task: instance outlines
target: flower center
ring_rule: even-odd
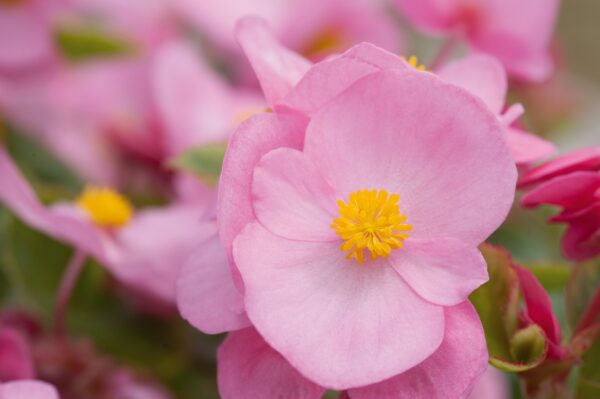
[[[419,64],[418,57],[414,55],[411,56],[407,58],[404,56],[401,57],[412,67],[420,71],[426,71],[426,69],[425,65],[421,64]]]
[[[405,232],[412,230],[412,225],[404,223],[408,217],[400,214],[398,203],[399,194],[389,194],[384,190],[368,190],[364,189],[352,193],[347,203],[339,199],[338,204],[340,217],[334,219],[331,226],[344,241],[340,248],[343,252],[348,250],[347,259],[356,259],[358,263],[362,263],[364,259],[363,253],[365,249],[369,251],[373,260],[379,257],[387,257],[393,249],[400,249],[403,245],[403,240],[410,236]]]
[[[341,28],[329,27],[320,32],[314,39],[309,42],[302,53],[307,57],[311,59],[323,57],[324,56],[337,51],[341,51],[347,43],[344,33]]]
[[[133,212],[133,208],[124,196],[109,188],[101,187],[86,187],[82,194],[76,200],[77,205],[87,213],[95,224],[101,227],[114,228],[124,226],[130,219]]]

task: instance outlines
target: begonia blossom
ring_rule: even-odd
[[[559,5],[559,0],[530,0],[525,2],[517,0],[396,0],[396,3],[405,17],[418,29],[434,35],[447,35],[454,38],[463,39],[475,50],[492,55],[503,63],[511,75],[526,80],[539,81],[548,78],[554,68],[549,50]]]

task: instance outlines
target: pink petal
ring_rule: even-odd
[[[488,356],[485,338],[481,323],[473,306],[468,301],[461,304],[445,310],[446,323],[444,340],[434,354],[418,365],[404,373],[382,382],[365,387],[349,390],[350,399],[440,399],[463,398],[471,391],[487,367]]]
[[[456,305],[466,300],[472,291],[488,280],[487,266],[480,252],[474,247],[466,245],[460,241],[451,239],[428,241],[419,241],[408,239],[403,249],[393,252],[389,260],[396,270],[412,289],[416,291],[422,298],[434,304],[446,306]]]
[[[600,189],[600,175],[595,172],[575,172],[562,176],[558,176],[541,184],[522,197],[521,202],[525,207],[535,207],[544,204],[560,206],[569,212],[577,211],[590,206],[597,200],[596,195],[597,190]]]
[[[600,201],[585,210],[578,213],[576,217],[570,219],[568,228],[564,235],[562,245],[563,251],[568,258],[575,260],[580,261],[592,258],[600,254]]]
[[[258,97],[242,91],[235,93],[226,85],[225,80],[201,61],[200,54],[185,42],[172,42],[162,48],[156,57],[153,70],[153,82],[159,111],[165,124],[168,155],[173,156],[192,146],[215,142],[226,142],[237,123],[238,114],[251,111],[264,109],[263,103]]]
[[[353,47],[343,54],[321,62],[313,66],[282,101],[282,107],[294,109],[310,115],[317,111],[325,104],[350,86],[359,79],[369,74],[386,69],[407,69],[407,65],[400,57],[368,43],[362,43]]]
[[[49,62],[54,52],[48,6],[39,1],[32,0],[15,5],[0,5],[0,49],[0,69],[17,72]]]
[[[420,299],[385,261],[363,265],[347,260],[337,243],[318,243],[288,240],[271,234],[258,223],[252,223],[240,234],[234,243],[234,257],[244,281],[246,310],[250,319],[268,343],[281,353],[305,376],[323,386],[338,389],[364,385],[385,379],[417,365],[430,355],[441,342],[443,333],[443,308],[432,305]]]
[[[558,11],[559,0],[532,0],[525,2],[518,0],[494,0],[488,2],[482,11],[478,27],[470,35],[470,40],[473,46],[480,50],[492,54],[502,62],[511,74],[519,78],[535,81],[540,81],[548,78],[553,68],[549,53],[549,48]],[[515,13],[516,8],[519,12]]]
[[[416,27],[429,33],[439,33],[454,28],[457,22],[456,15],[458,9],[464,2],[464,0],[447,0],[443,1],[435,0],[421,0],[417,1],[411,0],[395,0],[403,15]]]
[[[324,389],[316,385],[304,377],[289,364],[286,359],[269,346],[253,327],[230,333],[218,350],[218,381],[220,394],[223,399],[254,398],[283,398],[306,399],[320,399],[324,393]]]
[[[195,327],[207,334],[216,334],[248,327],[250,323],[245,313],[242,297],[239,291],[235,288],[225,250],[217,235],[198,246],[198,247],[181,268],[177,284],[177,302],[179,310],[182,316]]]
[[[481,54],[469,56],[465,58],[446,65],[438,72],[438,76],[448,82],[462,87],[483,100],[492,112],[499,115],[504,106],[507,90],[507,80],[506,73],[502,65],[495,58]]]
[[[509,381],[503,373],[493,367],[488,367],[487,371],[483,375],[476,384],[474,389],[468,397],[468,399],[508,399],[511,397],[509,391]]]
[[[32,380],[23,380],[19,381],[16,381],[0,384],[0,397],[3,399],[59,399],[58,393],[54,387],[44,382]]]
[[[33,190],[20,173],[5,149],[0,147],[0,201],[27,224],[56,239],[74,246],[96,257],[100,262],[107,258],[99,235],[96,229],[85,221],[69,215],[63,215],[45,207],[40,203]]]
[[[24,336],[18,331],[14,329],[5,327],[0,327],[0,381],[8,381],[18,379],[34,378],[34,366],[30,347]]]
[[[272,151],[263,156],[260,162],[255,168],[252,186],[255,212],[258,219],[268,230],[277,235],[291,239],[314,241],[332,241],[338,238],[334,230],[330,226],[333,219],[337,217],[336,200],[336,195],[328,183],[324,181],[312,161],[301,152],[297,150],[286,148],[280,148]]]
[[[256,17],[246,17],[239,21],[236,27],[236,36],[252,66],[259,80],[268,103],[272,105],[278,103],[291,89],[306,72],[310,68],[311,64],[308,60],[280,45],[277,41],[264,20]]]
[[[507,129],[507,139],[510,147],[511,147],[514,159],[517,164],[526,164],[547,158],[557,151],[553,143],[531,133],[526,132],[516,128],[512,127]]]
[[[550,342],[550,355],[560,355],[560,348],[562,337],[560,326],[558,321],[554,314],[551,299],[549,295],[539,282],[532,272],[518,265],[513,265],[516,270],[526,306],[526,313],[529,320],[541,327]]]
[[[304,151],[315,163],[325,178],[345,198],[358,189],[383,189],[400,195],[400,208],[413,226],[412,237],[427,240],[435,238],[456,238],[471,244],[479,244],[503,222],[513,201],[516,169],[497,119],[480,101],[462,89],[445,83],[431,74],[409,70],[397,71],[388,70],[367,76],[330,102],[312,118],[307,130]]]
[[[159,208],[149,208],[138,212],[130,222],[116,232],[116,240],[117,252],[106,265],[120,280],[140,290],[170,303],[174,303],[176,296],[175,287],[180,268],[201,243],[212,237],[216,234],[216,224],[212,222],[200,222],[200,215],[195,207],[174,205],[169,207]]]
[[[240,125],[230,140],[224,161],[219,186],[219,202],[218,211],[219,233],[230,257],[233,240],[246,225],[255,219],[252,202],[251,185],[254,167],[260,160],[262,156],[273,149],[281,147],[301,148],[306,124],[304,120],[290,115],[268,114],[262,114],[249,119]]]
[[[559,157],[531,170],[519,180],[519,187],[522,188],[560,175],[578,171],[596,171],[600,170],[600,147],[591,147],[572,152]]]

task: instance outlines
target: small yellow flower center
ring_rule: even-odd
[[[344,33],[341,29],[334,27],[330,27],[322,31],[312,40],[308,43],[302,52],[302,54],[309,58],[321,57],[337,51],[341,51],[347,43]]]
[[[133,212],[133,208],[124,196],[109,188],[101,187],[86,187],[82,194],[76,200],[77,205],[87,213],[95,224],[101,227],[112,228],[123,227],[130,219]]]
[[[412,67],[420,71],[426,71],[426,69],[425,65],[419,63],[417,56],[413,55],[408,58],[407,59],[404,55],[402,58]]]
[[[365,249],[369,251],[373,260],[379,257],[387,257],[393,249],[398,249],[403,246],[403,242],[409,235],[405,233],[413,229],[411,225],[404,223],[408,217],[400,214],[398,202],[399,194],[389,194],[384,190],[368,190],[364,189],[352,193],[347,203],[339,199],[338,204],[340,217],[334,219],[331,226],[344,241],[340,248],[343,252],[348,250],[347,259],[356,259],[358,263],[362,263],[364,259],[363,253]]]

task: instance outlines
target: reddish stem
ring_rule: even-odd
[[[350,399],[350,397],[347,391],[342,391],[342,393],[341,391],[338,399]]]
[[[436,55],[429,65],[428,70],[433,71],[437,69],[443,64],[444,64],[449,57],[453,51],[457,43],[457,39],[453,36],[450,36],[440,47]]]
[[[66,316],[69,303],[72,297],[73,291],[77,281],[85,264],[86,253],[78,249],[76,249],[67,266],[62,276],[55,303],[54,318],[54,328],[55,335],[58,340],[64,340],[66,336]]]

